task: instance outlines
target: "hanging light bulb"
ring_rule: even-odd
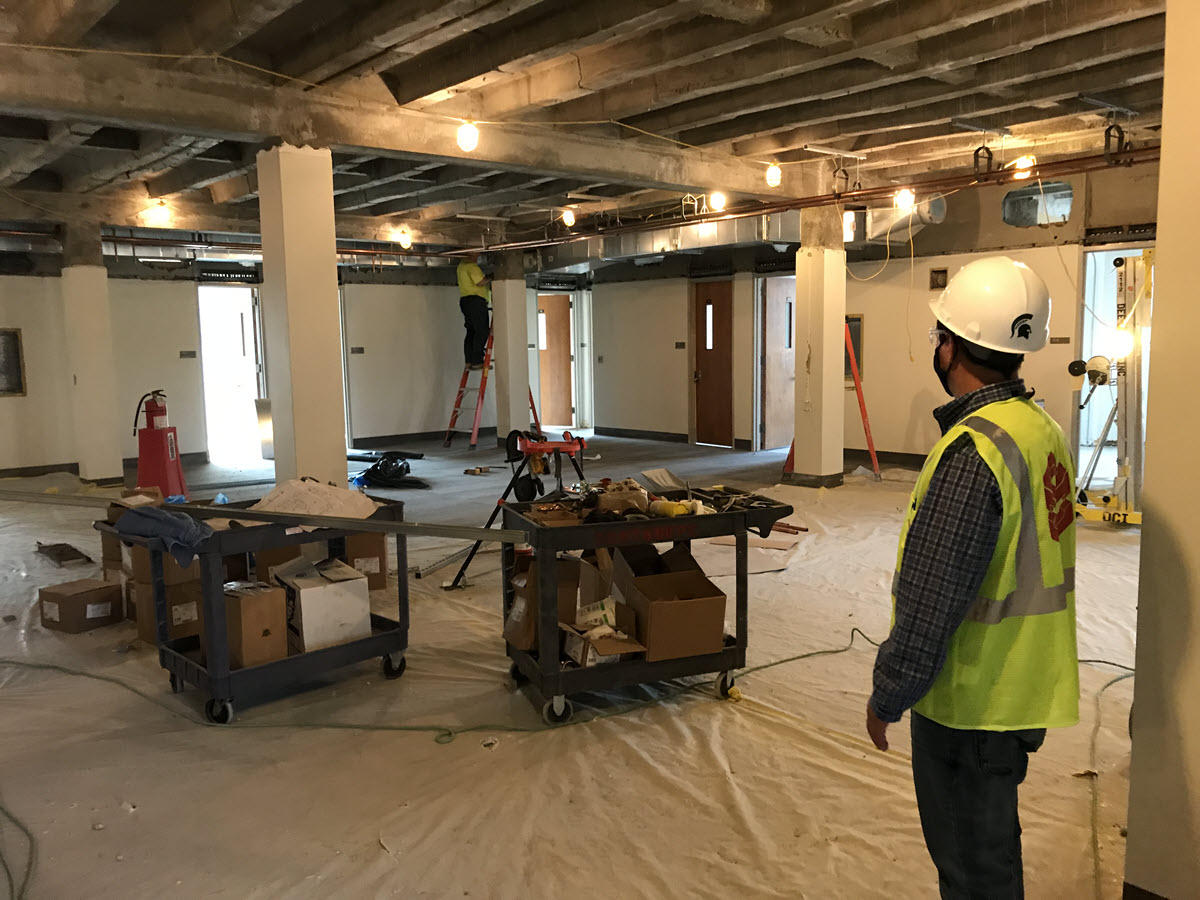
[[[903,211],[911,210],[915,205],[915,194],[913,190],[909,188],[904,188],[897,191],[894,196],[894,205],[896,209]]]
[[[854,241],[856,237],[857,225],[857,220],[855,212],[851,210],[846,210],[843,214],[843,239],[844,243],[849,243]]]
[[[413,241],[411,231],[405,226],[399,226],[390,228],[389,237],[390,241],[399,244],[403,250],[411,249]]]
[[[1012,165],[1015,170],[1014,175],[1014,179],[1026,179],[1030,177],[1032,168],[1036,163],[1036,158],[1031,155],[1024,155],[1015,160]]]
[[[727,202],[726,196],[720,192],[713,192],[708,199],[708,204],[713,211],[720,212],[726,208]]]
[[[767,168],[765,178],[769,187],[777,187],[781,184],[782,178],[782,170],[778,164],[773,163]]]
[[[1133,351],[1135,344],[1135,336],[1133,332],[1123,327],[1103,329],[1100,335],[1098,344],[1104,355],[1115,361],[1124,359]]]
[[[575,225],[576,219],[573,209],[565,209],[563,212],[561,217],[564,224],[568,229]]]
[[[460,149],[464,152],[472,152],[478,147],[479,133],[478,128],[471,122],[467,121],[460,126],[457,133],[457,142]]]
[[[172,214],[170,209],[163,200],[159,200],[156,204],[152,205],[142,212],[141,217],[146,227],[161,228],[169,227],[172,219]]]

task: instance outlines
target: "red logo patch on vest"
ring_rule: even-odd
[[[1070,496],[1070,476],[1066,467],[1056,459],[1054,453],[1050,453],[1043,481],[1046,505],[1048,512],[1050,534],[1053,540],[1059,541],[1061,536],[1074,521],[1074,509]]]

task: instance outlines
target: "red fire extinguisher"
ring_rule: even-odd
[[[188,497],[188,489],[182,472],[176,428],[169,426],[165,391],[158,389],[147,393],[140,398],[135,412],[134,431],[139,440],[137,487],[158,487],[165,497],[182,495]],[[138,429],[138,421],[144,408],[146,423],[144,428]]]

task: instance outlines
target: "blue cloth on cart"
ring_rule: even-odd
[[[140,507],[128,510],[119,519],[115,527],[121,535],[155,538],[161,539],[170,553],[182,567],[190,566],[197,553],[197,548],[213,534],[212,527],[184,513],[171,512],[159,507]]]

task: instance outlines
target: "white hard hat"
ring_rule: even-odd
[[[1005,256],[994,256],[969,263],[955,274],[944,291],[929,303],[937,318],[948,330],[970,342],[990,350],[1016,354],[1038,351],[1048,344],[1051,300],[1046,283],[1026,265]]]

